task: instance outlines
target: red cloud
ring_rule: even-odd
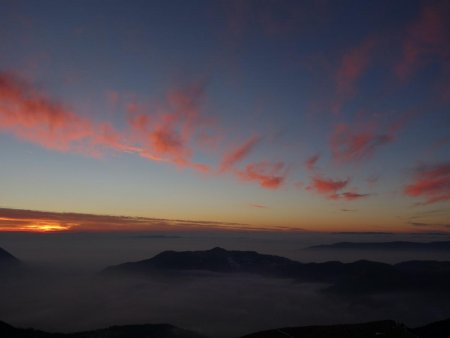
[[[253,208],[263,209],[267,209],[268,207],[269,206],[258,204],[250,204],[249,206]]]
[[[370,194],[362,194],[354,192],[345,192],[341,194],[340,193],[340,197],[348,201],[351,201],[363,198],[370,196]]]
[[[336,199],[339,197],[338,192],[347,186],[349,182],[349,179],[343,180],[335,180],[327,178],[322,177],[318,175],[314,177],[313,176],[311,184],[308,188],[309,190],[313,189],[318,193],[328,198],[332,199]]]
[[[314,171],[315,170],[315,166],[320,157],[318,154],[312,155],[314,156],[309,157],[305,163],[306,169],[310,171]]]
[[[246,166],[244,170],[239,170],[234,173],[241,179],[245,181],[255,181],[259,183],[261,187],[272,189],[275,189],[281,186],[285,179],[286,175],[286,165],[282,162],[259,162],[255,163],[251,163]]]
[[[421,197],[425,198],[423,205],[450,200],[450,162],[434,165],[429,165],[418,168],[415,176],[413,182],[406,186],[404,190],[405,194],[412,197]]]
[[[448,41],[450,41],[450,25],[448,20],[449,10],[448,2],[443,1],[440,5],[427,6],[423,8],[419,19],[415,22],[407,29],[405,39],[403,43],[403,53],[401,61],[397,65],[395,70],[398,77],[402,80],[404,80],[411,76],[417,69],[427,63],[435,61],[436,57],[439,57],[446,61],[450,55],[450,50]]]
[[[360,45],[352,49],[343,55],[342,59],[336,74],[336,78],[337,94],[340,96],[350,97],[354,95],[356,91],[355,87],[358,81],[369,65],[371,54],[375,46],[375,39],[367,39]]]
[[[350,179],[342,180],[334,180],[317,175],[312,178],[311,185],[307,187],[307,190],[315,190],[319,194],[327,198],[332,200],[336,200],[343,199],[347,201],[351,201],[367,197],[371,194],[361,194],[353,191],[340,192],[350,184]]]
[[[396,126],[393,127],[385,133],[376,133],[375,128],[372,126],[365,127],[359,130],[354,130],[347,124],[337,124],[331,137],[331,149],[333,158],[338,161],[352,161],[359,160],[372,155],[375,149],[394,140],[394,134],[398,127]]]
[[[91,155],[100,155],[99,147],[114,149],[120,151],[133,151],[133,147],[122,142],[123,136],[115,130],[110,123],[95,123],[68,110],[60,104],[53,101],[46,95],[11,74],[0,73],[0,130],[13,134],[15,137],[38,144],[46,148],[61,151],[73,151],[85,153]]]
[[[167,98],[167,107],[163,110],[152,114],[138,113],[134,110],[129,111],[130,117],[128,122],[134,132],[134,137],[137,143],[141,144],[142,150],[139,152],[141,156],[154,160],[170,162],[182,167],[188,167],[205,172],[209,171],[209,167],[204,164],[195,163],[192,159],[193,152],[192,147],[193,140],[198,132],[203,130],[205,126],[200,116],[200,102],[203,96],[203,86],[196,85],[180,90],[173,90],[168,93]]]
[[[75,145],[85,141],[92,136],[93,126],[89,120],[82,118],[67,110],[59,104],[53,102],[43,93],[29,86],[11,74],[0,73],[0,129],[10,133],[18,138],[36,143],[44,147],[60,151],[67,151],[74,150]]]
[[[254,147],[260,140],[260,138],[256,136],[251,137],[242,144],[226,153],[223,158],[220,165],[220,171],[225,171],[231,169],[233,165],[240,161],[251,152]]]

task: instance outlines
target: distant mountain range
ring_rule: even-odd
[[[372,338],[376,337],[391,338],[446,338],[450,337],[450,319],[448,320],[432,323],[422,327],[411,329],[400,323],[390,320],[381,321],[357,324],[351,324],[324,326],[313,326],[281,328],[258,332],[246,335],[240,338],[284,338],[288,337],[293,338]],[[49,333],[42,331],[31,329],[25,329],[17,328],[0,321],[0,336],[7,338],[119,338],[207,338],[204,336],[194,332],[178,328],[168,324],[158,324],[115,326],[104,329],[64,334],[60,333]]]
[[[202,251],[165,251],[149,259],[136,262],[130,262],[106,268],[103,273],[107,275],[149,275],[185,273],[200,271],[226,273],[244,273],[255,274],[268,277],[289,278],[304,282],[320,282],[332,284],[325,290],[330,292],[351,294],[399,291],[439,292],[450,295],[450,262],[430,261],[412,261],[400,263],[394,265],[363,260],[351,263],[343,263],[335,261],[320,263],[302,263],[282,257],[262,254],[252,251],[230,251],[217,247],[210,250]]]
[[[411,251],[415,250],[426,251],[446,251],[450,252],[450,241],[421,242],[395,241],[389,242],[341,242],[325,245],[321,245],[313,246],[306,249],[309,250],[326,250],[330,249],[345,250],[374,250],[397,251]]]

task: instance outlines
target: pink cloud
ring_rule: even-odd
[[[362,194],[355,192],[345,192],[341,194],[340,193],[340,198],[342,198],[348,201],[359,200],[357,199],[365,198],[371,195],[369,194]]]
[[[450,200],[450,162],[442,163],[435,165],[424,165],[419,167],[412,182],[404,188],[404,193],[408,196],[418,198],[423,198],[426,200],[418,204],[425,205]]]
[[[108,122],[96,122],[73,112],[51,98],[41,90],[35,88],[12,74],[0,73],[0,131],[11,134],[17,138],[39,145],[46,148],[62,152],[77,152],[97,157],[102,155],[104,151],[108,149],[123,152],[137,152],[141,150],[127,141],[127,136],[117,130]]]
[[[343,56],[336,73],[336,82],[337,92],[339,96],[352,97],[356,92],[356,86],[358,81],[367,69],[370,63],[371,55],[376,44],[374,38],[369,38],[361,43],[360,45],[346,52]]]
[[[234,172],[241,180],[250,182],[253,181],[258,182],[261,187],[271,189],[275,189],[280,187],[284,181],[286,177],[286,165],[282,162],[266,162],[262,162],[250,163],[242,170],[238,170]]]
[[[402,48],[403,50],[402,57],[395,69],[397,76],[402,80],[406,80],[418,69],[428,63],[435,61],[437,57],[448,63],[448,58],[450,55],[450,49],[448,41],[450,40],[450,25],[448,19],[449,7],[448,2],[444,1],[441,4],[425,6],[422,10],[418,19],[407,28],[405,37]]]
[[[268,207],[269,206],[258,204],[250,204],[250,207],[260,209],[267,209]]]
[[[306,188],[309,190],[314,190],[319,194],[329,199],[339,199],[339,191],[345,188],[349,183],[350,179],[342,180],[336,180],[328,178],[323,177],[319,175],[315,175],[312,179],[311,185]]]
[[[345,52],[340,61],[335,75],[336,87],[336,97],[334,101],[331,105],[331,109],[333,113],[337,113],[341,108],[344,102],[356,95],[358,83],[361,78],[367,70],[370,64],[373,52],[377,43],[375,39],[371,37],[365,40],[359,45]]]
[[[210,169],[208,165],[194,162],[192,158],[194,153],[193,146],[194,141],[199,133],[204,133],[207,125],[203,120],[200,113],[203,96],[203,86],[197,84],[183,89],[174,89],[169,91],[166,97],[166,106],[155,111],[145,112],[145,109],[137,109],[138,105],[133,103],[133,109],[128,110],[129,116],[128,123],[134,135],[134,141],[139,144],[141,148],[140,155],[151,160],[163,161],[175,164],[180,167],[187,167],[207,173]]]
[[[377,131],[374,125],[369,125],[358,128],[353,127],[348,124],[343,123],[336,125],[331,137],[331,150],[333,159],[339,162],[355,161],[370,157],[376,149],[383,145],[393,142],[395,138],[395,133],[398,129],[397,125],[383,133],[377,132]]]
[[[312,190],[316,192],[320,195],[328,199],[333,200],[341,200],[352,201],[368,197],[371,194],[362,194],[355,191],[341,191],[346,188],[347,188],[350,182],[350,179],[343,180],[327,178],[319,175],[313,176],[310,184],[307,188],[307,190]]]
[[[252,136],[240,145],[234,148],[229,150],[224,156],[221,162],[220,167],[221,172],[231,169],[236,163],[240,161],[244,158],[251,152],[254,147],[261,139],[257,136]]]
[[[314,171],[315,169],[316,164],[318,161],[320,157],[318,154],[315,154],[307,159],[305,163],[306,169],[309,171]]]

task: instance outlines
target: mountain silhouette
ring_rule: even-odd
[[[18,263],[19,261],[18,259],[8,252],[2,248],[0,246],[0,264],[11,263]]]
[[[9,274],[17,272],[22,266],[20,260],[15,257],[11,254],[2,248],[0,246],[0,277],[3,277],[7,275],[5,274]]]
[[[352,324],[325,326],[316,326],[292,327],[269,330],[246,335],[240,338],[284,338],[288,337],[293,338],[371,338],[375,337],[392,338],[418,338],[416,334],[412,333],[406,326],[391,320],[387,320],[385,321],[381,321],[358,324]]]
[[[308,326],[281,328],[262,331],[248,334],[240,338],[284,338],[288,337],[293,338],[373,338],[377,337],[390,338],[446,338],[450,337],[450,319],[436,322],[417,328],[411,329],[400,323],[392,320],[379,321],[364,323],[316,326]],[[0,321],[0,337],[11,338],[124,338],[205,338],[207,337],[192,331],[186,330],[167,324],[152,324],[136,325],[114,326],[108,328],[95,330],[71,333],[49,333],[42,331],[29,328],[25,329],[14,327],[6,323]]]
[[[107,338],[189,338],[205,338],[205,336],[196,333],[192,331],[184,330],[168,324],[153,324],[137,325],[113,326],[108,328],[89,331],[78,332],[65,334],[61,333],[49,333],[42,331],[31,329],[25,329],[17,328],[3,322],[0,322],[0,337],[11,338]]]
[[[418,337],[431,338],[446,338],[450,337],[450,319],[449,319],[441,321],[435,322],[429,324],[412,330]]]
[[[343,263],[334,261],[321,263],[302,263],[278,256],[262,254],[252,251],[230,251],[217,247],[212,249],[203,251],[165,251],[149,259],[135,262],[130,262],[106,268],[103,273],[107,275],[156,275],[162,273],[181,273],[199,271],[227,273],[249,273],[268,277],[287,278],[294,279],[301,282],[320,282],[332,284],[326,291],[347,294],[374,293],[397,291],[441,292],[450,295],[450,262],[428,261],[412,261],[395,264],[391,264],[362,260],[351,263]]]

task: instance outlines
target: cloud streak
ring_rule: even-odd
[[[404,189],[404,193],[408,196],[416,198],[423,198],[424,200],[417,204],[422,205],[426,205],[450,200],[450,162],[446,162],[433,165],[422,165],[416,169],[416,173],[412,181]]]
[[[311,185],[306,189],[315,191],[319,194],[329,199],[333,199],[334,200],[339,198],[338,190],[339,191],[343,189],[348,185],[350,181],[349,179],[343,180],[336,180],[328,178],[323,177],[319,175],[317,175],[312,178]]]
[[[404,81],[408,79],[419,69],[427,64],[437,61],[442,61],[446,62],[448,67],[448,58],[450,55],[450,50],[448,42],[450,38],[450,25],[448,22],[448,15],[450,12],[450,7],[445,0],[439,4],[427,5],[422,8],[419,18],[407,28],[402,48],[402,55],[401,60],[396,66],[395,71],[398,78]]]
[[[387,132],[378,132],[373,124],[360,127],[351,126],[350,124],[342,123],[337,125],[336,125],[330,139],[331,151],[333,159],[337,162],[352,162],[368,158],[380,147],[394,141],[397,128],[392,127]]]
[[[348,178],[344,180],[328,178],[320,175],[315,175],[312,179],[310,184],[307,188],[307,190],[311,190],[326,198],[330,200],[338,200],[353,201],[365,198],[371,195],[369,194],[362,194],[355,191],[342,191],[347,188],[350,183],[350,179]]]
[[[257,182],[261,187],[269,189],[276,189],[280,187],[283,183],[286,177],[287,173],[287,169],[285,163],[280,161],[278,162],[273,162],[264,161],[260,162],[256,162],[247,164],[243,170],[236,170],[235,173],[237,177],[244,181],[249,182]]]
[[[252,136],[240,145],[234,148],[229,150],[224,156],[221,162],[220,167],[220,171],[223,172],[230,169],[237,163],[245,158],[252,151],[256,144],[260,141],[260,137],[256,136]]]

